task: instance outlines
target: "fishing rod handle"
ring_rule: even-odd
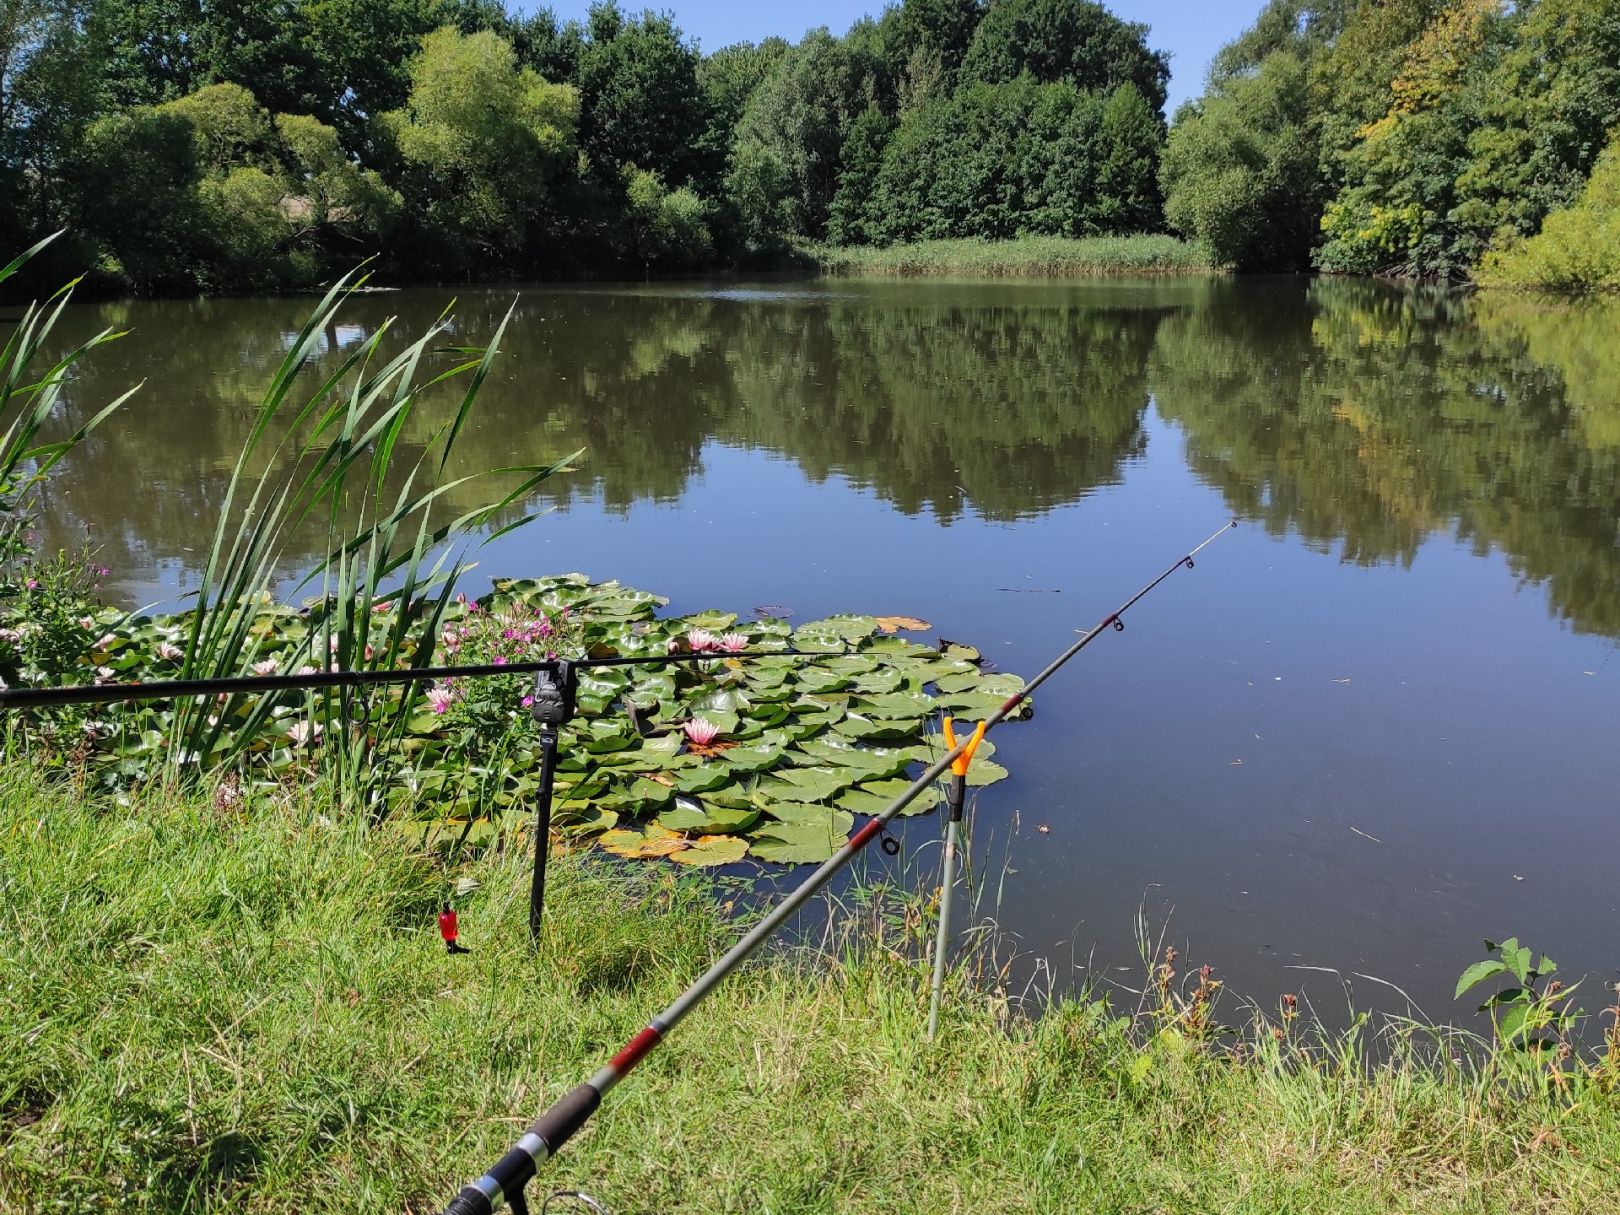
[[[491,1215],[516,1194],[536,1175],[539,1164],[557,1152],[585,1123],[600,1104],[601,1094],[590,1082],[580,1084],[566,1094],[530,1125],[524,1135],[485,1175],[464,1187],[447,1206],[444,1215]]]

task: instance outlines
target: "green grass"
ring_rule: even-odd
[[[451,869],[387,834],[324,819],[318,793],[220,810],[202,798],[139,797],[126,806],[88,804],[11,763],[0,781],[0,1210],[432,1211],[501,1153],[535,1111],[591,1072],[733,937],[708,886],[642,867],[628,874],[588,853],[554,863],[544,950],[525,951],[526,866],[518,848]],[[1062,1004],[1037,1021],[1013,1014],[995,990],[953,996],[940,1044],[924,1042],[926,974],[904,929],[845,936],[840,960],[778,953],[747,970],[692,1016],[542,1174],[547,1186],[583,1186],[619,1212],[1073,1212],[1616,1211],[1620,1116],[1612,1091],[1570,1110],[1504,1093],[1486,1074],[1460,1065],[1426,1066],[1409,1050],[1374,1068],[1350,1048],[1307,1054],[1260,1034],[1239,1053],[1198,1050],[1168,1034],[1152,1045],[1091,1005]],[[457,879],[479,884],[461,903],[466,956],[446,957],[433,928],[436,905]]]
[[[817,260],[824,274],[852,277],[917,277],[926,276],[980,278],[1018,277],[1037,278],[1149,275],[1185,275],[1211,273],[1214,268],[1206,252],[1194,245],[1163,234],[1073,239],[1053,237],[1024,237],[1008,241],[940,240],[886,247],[817,248],[809,251]]]

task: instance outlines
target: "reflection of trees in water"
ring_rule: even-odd
[[[1187,434],[1191,463],[1240,513],[1323,546],[1340,541],[1352,562],[1408,561],[1436,529],[1506,553],[1519,575],[1549,584],[1555,609],[1581,628],[1620,634],[1620,401],[1620,302],[1573,308],[1336,281],[1213,280],[1137,287],[902,284],[755,295],[685,289],[540,291],[520,300],[500,362],[454,455],[452,476],[587,449],[581,470],[543,486],[541,499],[561,507],[598,498],[610,510],[681,497],[709,439],[788,455],[814,480],[841,474],[907,512],[1014,519],[1053,509],[1119,477],[1123,463],[1143,449],[1142,412],[1150,391]],[[71,458],[48,491],[52,539],[74,539],[88,522],[113,563],[146,567],[154,553],[194,568],[263,387],[310,304],[308,299],[109,304],[73,314],[84,333],[109,322],[135,330],[85,367],[71,393],[86,408],[145,378],[135,402]],[[392,314],[403,342],[430,325],[450,293],[425,291],[356,298],[329,339],[319,369],[329,369]],[[496,330],[511,293],[471,292],[457,304],[456,341],[478,342]],[[419,453],[447,412],[419,413],[403,447]],[[288,544],[295,558],[321,548],[322,526],[314,522]],[[469,486],[449,505],[467,509],[480,492]]]
[[[1012,519],[1046,511],[1118,478],[1122,461],[1142,450],[1141,416],[1147,401],[1146,364],[1159,314],[1150,309],[1057,307],[1043,304],[976,306],[942,302],[885,305],[838,301],[827,304],[750,310],[737,337],[736,377],[740,401],[721,437],[790,454],[817,481],[841,473],[911,514],[930,508],[947,520],[961,514],[965,503],[992,519]]]
[[[1521,576],[1548,583],[1554,609],[1580,629],[1620,634],[1620,550],[1615,546],[1620,487],[1620,407],[1616,403],[1615,304],[1551,311],[1509,301],[1322,280],[1312,284],[1211,283],[1207,300],[1162,325],[1153,360],[1153,383],[1164,414],[1187,430],[1190,461],[1240,512],[1319,544],[1342,541],[1347,559],[1359,562],[1409,561],[1428,534],[1447,528],[1482,551],[1499,546]]]

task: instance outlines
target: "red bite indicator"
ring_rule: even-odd
[[[438,917],[439,930],[449,953],[457,953],[458,922],[457,913],[446,903]]]

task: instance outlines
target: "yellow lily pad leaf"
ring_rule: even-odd
[[[687,848],[687,841],[678,835],[661,832],[655,835],[630,830],[614,829],[599,835],[597,842],[605,850],[613,854],[630,859],[647,859],[670,856]]]
[[[901,630],[910,631],[926,631],[932,627],[929,622],[916,617],[901,615],[875,617],[878,627],[885,633],[891,634]]]
[[[717,866],[740,861],[747,853],[747,843],[738,836],[716,835],[706,835],[691,841],[688,847],[670,855],[670,859],[680,864],[703,867]]]

